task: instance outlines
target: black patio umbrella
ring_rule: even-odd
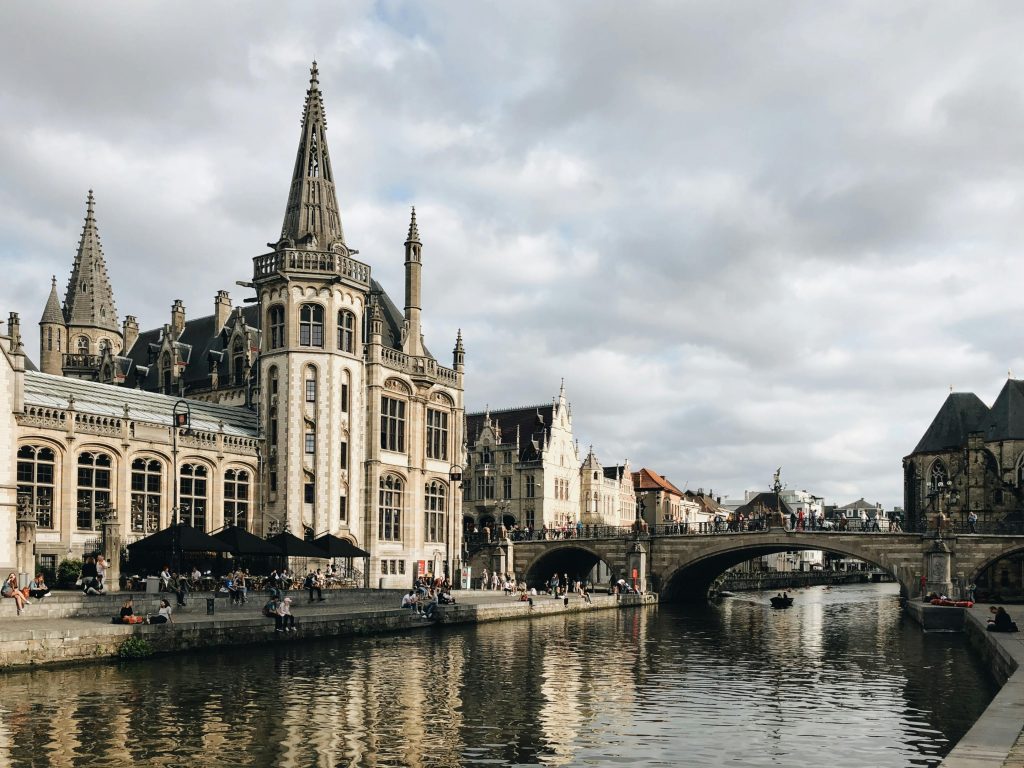
[[[240,555],[263,555],[280,556],[284,554],[281,548],[237,526],[231,526],[223,529],[213,534],[213,538],[217,539],[228,545],[233,553]]]
[[[277,547],[282,555],[289,557],[310,557],[323,559],[328,557],[327,553],[311,543],[297,537],[289,532],[285,531],[266,540]]]
[[[313,544],[325,552],[329,557],[352,558],[362,558],[369,557],[370,553],[358,548],[346,539],[342,539],[331,534],[325,534],[314,540]]]
[[[175,527],[171,526],[128,545],[129,552],[148,552],[163,551],[170,552],[176,544],[182,552],[231,552],[230,546],[222,541],[181,522],[177,527],[178,537],[177,544],[175,540]]]

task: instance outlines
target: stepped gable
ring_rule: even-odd
[[[186,321],[181,335],[177,340],[179,351],[188,361],[183,374],[186,391],[208,389],[211,385],[211,359],[217,362],[222,389],[228,387],[228,356],[225,346],[225,338],[215,326],[215,315],[210,315]],[[132,348],[126,353],[134,368],[148,367],[148,375],[138,383],[143,390],[158,391],[160,387],[158,361],[150,350],[160,345],[163,329],[157,328],[141,332]],[[242,317],[248,327],[258,330],[260,322],[259,308],[255,303],[241,307]]]
[[[989,425],[991,417],[990,409],[973,393],[950,393],[924,435],[912,453],[940,452],[961,447],[966,444],[968,433],[985,430]]]
[[[548,439],[554,418],[554,403],[466,414],[467,446],[473,448],[487,417],[500,428],[500,445],[514,445],[518,437],[523,452],[533,443],[533,449],[539,452]]]
[[[986,437],[986,441],[998,441],[1024,439],[1024,381],[1009,378],[1005,383],[998,397],[989,412],[988,430]]]

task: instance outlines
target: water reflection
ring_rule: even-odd
[[[994,685],[972,659],[960,635],[926,636],[900,616],[893,587],[878,585],[827,591],[820,587],[802,591],[793,610],[772,611],[765,595],[747,595],[710,608],[676,608],[560,617],[400,635],[260,647],[122,665],[103,665],[8,674],[0,713],[0,764],[19,766],[163,765],[288,766],[618,765],[783,766],[828,761],[834,766],[933,766],[970,725],[994,693]]]

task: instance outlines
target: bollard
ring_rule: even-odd
[[[215,598],[211,597],[206,599],[206,611],[207,615],[211,615],[215,614]]]

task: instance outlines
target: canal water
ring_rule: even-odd
[[[304,642],[284,638],[274,645],[118,664],[101,664],[5,674],[0,702],[0,765],[23,766],[457,766],[808,766],[872,768],[936,765],[994,697],[996,686],[959,634],[925,634],[900,612],[893,584],[798,590],[793,609],[771,610],[767,593],[748,593],[708,607],[672,606],[428,630],[409,634]]]

